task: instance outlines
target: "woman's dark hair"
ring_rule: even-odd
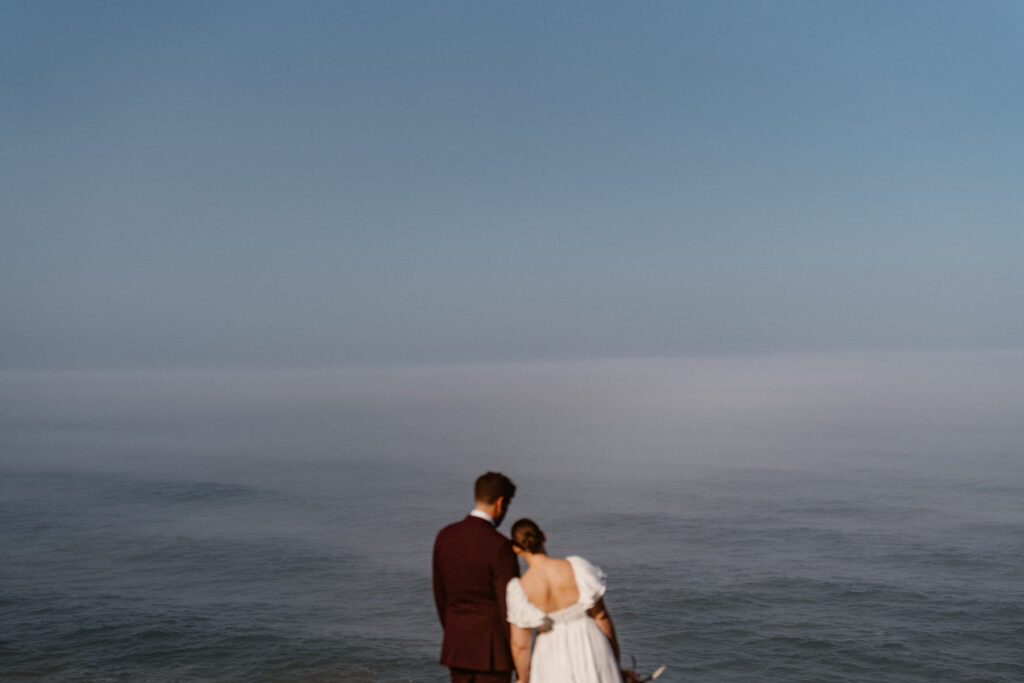
[[[544,534],[537,524],[529,518],[524,518],[515,522],[511,530],[512,543],[522,549],[530,553],[535,553],[543,551],[543,544],[546,539]]]

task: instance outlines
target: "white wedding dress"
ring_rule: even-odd
[[[574,605],[547,614],[529,601],[518,578],[513,578],[507,585],[508,622],[523,628],[537,629],[531,660],[530,683],[621,683],[622,678],[608,639],[600,630],[587,612],[605,593],[605,575],[599,568],[577,555],[565,558],[570,562],[579,593],[579,599]]]

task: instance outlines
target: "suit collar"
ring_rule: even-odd
[[[473,509],[469,514],[470,517],[472,517],[483,520],[493,527],[496,526],[492,517],[486,513],[482,511],[477,509]]]

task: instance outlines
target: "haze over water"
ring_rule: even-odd
[[[626,652],[651,668],[665,662],[671,680],[1017,680],[1024,670],[1019,648],[1024,622],[1024,576],[1020,405],[1024,405],[1020,353],[858,354],[300,371],[5,372],[0,378],[2,414],[3,614],[0,624],[3,669],[8,678],[155,680],[445,680],[435,662],[440,635],[430,597],[429,554],[435,530],[468,511],[472,478],[489,467],[510,473],[521,487],[510,516],[532,516],[547,530],[555,554],[583,554],[609,572],[609,601]]]

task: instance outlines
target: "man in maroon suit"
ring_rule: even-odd
[[[504,474],[489,472],[477,478],[475,485],[475,507],[466,518],[441,530],[436,538],[433,554],[433,584],[436,606],[444,632],[440,663],[450,668],[452,683],[509,683],[514,666],[510,651],[509,626],[506,620],[506,585],[510,579],[519,575],[519,566],[509,540],[495,529],[505,516],[516,487]]]

